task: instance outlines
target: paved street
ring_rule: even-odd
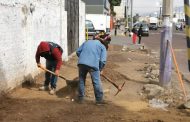
[[[189,79],[189,73],[188,69],[187,54],[186,37],[184,32],[174,30],[173,33],[173,38],[172,42],[173,46],[176,56],[180,71],[184,74],[187,79]],[[161,29],[160,29],[156,31],[150,31],[150,36],[148,37],[142,37],[142,43],[148,48],[152,50],[152,52],[157,52],[159,56],[160,49],[160,45],[161,35],[160,36]],[[114,31],[112,31],[112,42],[110,43],[114,44],[123,45],[127,45],[132,44],[131,38],[130,37],[122,36],[122,30],[119,30],[118,32],[118,36],[114,36]]]

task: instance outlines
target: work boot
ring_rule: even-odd
[[[48,91],[49,89],[49,87],[47,86],[43,86],[39,87],[39,90],[42,91]]]
[[[56,89],[55,88],[51,88],[50,93],[52,95],[54,95],[56,91]]]
[[[96,103],[95,104],[99,106],[104,105],[109,103],[104,100],[100,100],[102,101],[96,101]]]
[[[76,101],[78,104],[83,104],[84,102],[84,98],[77,98]]]

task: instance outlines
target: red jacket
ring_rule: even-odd
[[[59,48],[53,48],[53,50],[51,51],[50,48],[51,45],[47,42],[42,41],[39,45],[37,49],[35,59],[36,57],[36,63],[40,63],[40,56],[42,56],[41,54],[44,52],[50,52],[50,51],[52,52],[49,54],[48,58],[44,57],[45,58],[47,59],[45,60],[53,60],[57,62],[56,70],[60,70],[60,68],[62,64],[62,50],[61,52]]]

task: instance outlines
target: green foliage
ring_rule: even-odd
[[[109,0],[111,12],[111,13],[114,17],[116,14],[113,10],[113,6],[119,6],[121,2],[121,0]]]
[[[109,0],[109,1],[112,7],[113,6],[119,6],[121,2],[121,0]]]

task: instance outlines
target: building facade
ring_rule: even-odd
[[[68,60],[69,55],[75,51],[77,47],[85,41],[85,3],[80,0],[71,0],[72,7],[76,7],[76,8],[73,14],[78,13],[74,16],[69,17],[68,13],[69,10],[65,8],[66,6],[65,0],[32,0],[28,1],[24,0],[1,0],[0,3],[0,37],[1,46],[0,51],[1,51],[0,58],[0,93],[8,91],[14,88],[19,85],[25,81],[34,81],[34,77],[42,71],[37,68],[35,60],[35,55],[37,47],[41,41],[51,41],[59,44],[63,49],[63,59]],[[68,19],[73,21],[76,27],[75,28],[68,23]],[[41,64],[45,65],[45,61],[43,59]],[[69,46],[74,46],[71,50]],[[73,35],[72,39],[69,38]]]
[[[84,0],[84,1],[86,4],[86,14],[102,14],[109,15],[110,13],[110,4],[108,0]]]

